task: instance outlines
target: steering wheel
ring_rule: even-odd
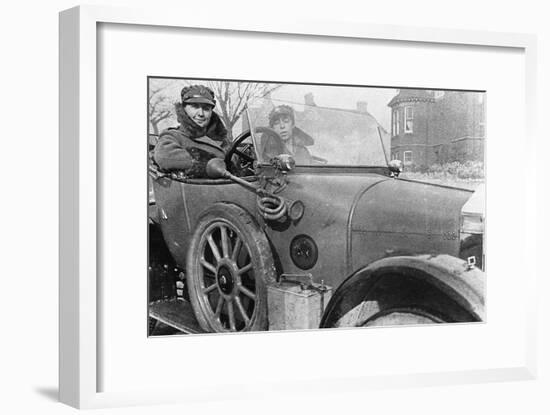
[[[251,136],[250,131],[246,131],[237,137],[233,142],[224,159],[225,164],[231,173],[239,173],[236,171],[245,172],[252,169],[252,165],[255,160],[253,146],[251,143],[244,143],[242,142]],[[235,154],[239,156],[238,166],[233,164],[232,159]]]
[[[247,130],[237,137],[233,142],[224,159],[226,165],[230,171],[234,169],[232,162],[233,155],[237,154],[240,158],[240,166],[236,166],[242,171],[248,169],[252,170],[252,165],[255,160],[256,162],[254,147],[252,143],[246,143],[242,144],[244,140],[245,140],[251,136],[251,131]],[[275,135],[278,140],[281,140],[278,134],[270,128],[266,127],[258,127],[253,131],[257,134]]]

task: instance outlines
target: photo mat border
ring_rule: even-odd
[[[253,36],[254,32],[285,33],[300,35],[335,36],[443,44],[448,46],[461,45],[495,46],[517,48],[524,51],[526,67],[526,141],[531,159],[525,170],[536,178],[535,148],[536,38],[532,35],[437,29],[422,29],[402,26],[362,25],[328,22],[257,23],[236,19],[229,23],[211,16],[187,16],[183,19],[168,11],[123,9],[95,6],[80,6],[60,13],[60,293],[60,401],[75,407],[88,408],[189,401],[211,401],[209,394],[187,394],[178,389],[157,393],[125,393],[97,392],[97,265],[97,150],[96,146],[97,100],[96,32],[98,23],[114,23],[244,31]],[[533,317],[528,321],[526,366],[516,368],[454,373],[418,374],[409,376],[363,377],[356,379],[334,379],[333,388],[334,392],[424,384],[447,384],[532,379],[536,374],[536,301],[531,301],[528,315]],[[293,382],[301,388],[299,393],[316,394],[316,382]],[[266,395],[265,386],[241,385],[238,391]],[[268,396],[293,394],[287,386],[276,384]],[[534,269],[532,265],[527,268],[531,294],[535,297]],[[528,194],[534,199],[536,189],[533,183],[527,185]],[[229,389],[217,399],[230,399],[235,390]],[[537,220],[534,213],[527,223],[531,226]]]

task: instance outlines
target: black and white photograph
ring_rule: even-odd
[[[147,79],[147,141],[148,255],[148,279],[147,332],[149,336],[216,333],[486,322],[486,287],[484,274],[486,91],[393,86],[336,85],[152,76]]]

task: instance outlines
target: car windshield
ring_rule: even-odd
[[[292,85],[284,85],[268,96],[250,101],[244,114],[246,126],[251,129],[258,160],[262,163],[269,163],[272,158],[280,154],[291,154],[299,166],[327,165],[338,166],[387,166],[387,156],[384,152],[389,151],[389,134],[367,110],[351,103],[349,108],[317,105],[314,101],[312,94],[307,94],[301,103],[293,97]]]

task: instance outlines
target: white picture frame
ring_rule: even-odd
[[[59,392],[61,401],[77,408],[91,408],[158,403],[207,401],[213,399],[207,391],[193,390],[183,391],[177,387],[163,389],[98,392],[98,368],[103,363],[98,353],[98,226],[98,176],[101,165],[98,159],[97,134],[97,72],[98,24],[112,24],[187,28],[217,31],[238,31],[252,37],[265,33],[328,38],[332,37],[407,42],[414,44],[436,44],[453,48],[461,45],[485,47],[511,48],[522,53],[525,64],[525,125],[523,146],[530,160],[534,161],[536,153],[535,119],[536,65],[536,39],[533,35],[389,26],[343,22],[322,22],[313,20],[277,22],[273,21],[251,21],[244,16],[227,21],[223,16],[194,14],[191,10],[182,15],[159,8],[152,10],[123,9],[95,6],[80,6],[60,13],[60,346]],[[237,393],[271,396],[295,393],[289,384],[299,387],[301,393],[311,394],[365,389],[382,383],[386,386],[421,384],[446,384],[531,379],[536,375],[535,326],[536,295],[534,266],[526,263],[523,281],[526,286],[525,333],[525,356],[520,363],[504,367],[489,367],[476,370],[450,371],[373,376],[366,374],[330,380],[289,378],[283,382],[256,383],[227,386],[215,399],[229,399]],[[536,189],[534,183],[527,183],[525,189],[524,232],[528,235],[534,236]],[[525,175],[535,176],[534,162],[523,167]],[[535,248],[535,237],[531,237],[531,248]]]

